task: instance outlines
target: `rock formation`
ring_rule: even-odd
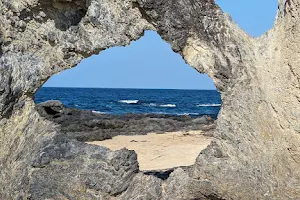
[[[252,38],[245,33],[211,0],[75,0],[0,0],[0,7],[0,183],[0,199],[168,199],[300,199],[300,86],[299,49],[300,37],[299,12],[300,0],[279,0],[279,8],[274,28],[259,38]],[[158,32],[164,40],[171,44],[174,51],[182,55],[186,62],[200,72],[210,75],[221,94],[223,103],[218,119],[214,141],[200,153],[194,165],[188,168],[175,169],[166,180],[139,171],[135,153],[126,149],[114,152],[108,149],[86,144],[71,138],[67,138],[60,134],[59,125],[43,117],[36,111],[33,99],[34,94],[51,75],[77,65],[81,60],[110,47],[128,45],[130,41],[139,39],[145,30],[153,30]]]
[[[193,118],[189,116],[176,116],[161,114],[128,114],[119,116],[117,115],[113,115],[94,113],[93,111],[68,108],[58,101],[48,101],[35,106],[40,116],[47,118],[48,120],[60,125],[60,129],[59,132],[68,138],[75,139],[82,142],[101,141],[120,135],[145,135],[149,133],[161,133],[179,131],[183,131],[202,130],[206,136],[212,136],[215,128],[215,121],[209,116],[195,117]]]

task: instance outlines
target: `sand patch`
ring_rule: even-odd
[[[162,134],[150,133],[146,135],[122,136],[117,136],[109,140],[89,142],[87,143],[97,145],[104,146],[112,150],[117,150],[121,149],[125,147],[130,150],[134,150],[138,156],[138,161],[140,166],[140,170],[154,170],[165,169],[182,166],[189,166],[194,164],[196,158],[202,150],[206,148],[211,142],[211,138],[203,135],[203,131],[181,131],[177,132],[173,132]]]

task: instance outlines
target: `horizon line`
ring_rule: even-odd
[[[126,88],[110,87],[112,88],[106,87],[74,87],[70,86],[72,87],[58,86],[43,86],[40,88],[61,88],[78,89],[140,89],[157,90],[204,90],[219,91],[216,89],[193,89],[177,88],[128,88],[130,87]]]

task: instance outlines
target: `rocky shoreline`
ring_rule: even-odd
[[[182,116],[159,114],[138,114],[116,115],[109,115],[97,113],[87,110],[82,110],[65,107],[61,102],[52,100],[36,105],[36,109],[41,116],[59,125],[61,129],[61,133],[68,138],[84,142],[91,141],[102,141],[120,135],[145,135],[152,132],[161,133],[179,131],[183,131],[202,130],[207,136],[212,135],[212,133],[215,128],[215,120],[209,116],[204,116],[195,118],[188,116]]]

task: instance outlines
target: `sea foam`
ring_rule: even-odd
[[[121,103],[132,104],[136,104],[140,101],[138,100],[121,100],[117,102]]]
[[[186,116],[189,115],[187,116],[192,115],[201,115],[198,113],[177,113],[176,115],[182,116]]]
[[[107,114],[105,112],[95,111],[97,110],[92,110],[92,113],[101,114]]]
[[[165,107],[172,108],[176,107],[176,104],[162,104],[164,105],[160,105],[160,107]]]

